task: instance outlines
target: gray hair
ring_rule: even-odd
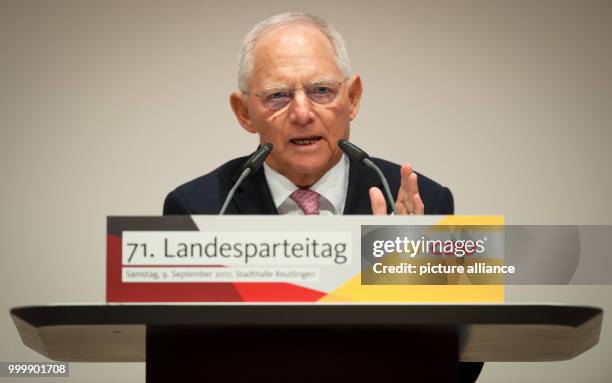
[[[239,56],[238,86],[242,92],[246,92],[249,88],[251,74],[254,64],[253,52],[256,44],[259,39],[265,32],[278,27],[291,24],[310,24],[316,27],[328,38],[334,49],[336,64],[345,76],[348,76],[350,72],[350,65],[347,51],[344,39],[334,27],[319,17],[304,13],[296,13],[294,12],[275,15],[259,23],[253,27],[243,39]]]

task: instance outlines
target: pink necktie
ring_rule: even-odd
[[[291,194],[290,198],[296,202],[305,215],[319,215],[319,195],[317,192],[307,189],[298,189]]]

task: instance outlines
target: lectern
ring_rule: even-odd
[[[146,382],[261,381],[346,381],[350,379],[386,381],[456,381],[458,362],[505,361],[557,361],[571,359],[598,344],[603,315],[601,308],[554,305],[523,305],[501,304],[486,305],[340,304],[252,304],[144,305],[103,304],[99,305],[50,305],[12,308],[11,315],[25,345],[53,360],[81,362],[146,362]]]

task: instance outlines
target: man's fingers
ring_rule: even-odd
[[[397,214],[402,215],[409,214],[411,205],[410,199],[410,195],[408,192],[408,179],[412,171],[411,166],[408,164],[401,166],[400,173],[401,179],[400,186],[395,204]]]
[[[371,187],[369,190],[369,194],[371,202],[372,211],[374,215],[387,215],[387,209],[386,202],[384,196],[382,192],[379,188],[375,187]]]
[[[400,168],[401,180],[401,184],[396,203],[396,208],[399,214],[424,214],[424,206],[420,197],[418,189],[418,176],[413,170],[411,164],[405,164]]]
[[[407,207],[405,203],[400,201],[399,198],[398,199],[395,203],[395,208],[397,212],[398,215],[405,215],[409,214]]]
[[[400,170],[401,180],[401,188],[404,189],[405,193],[405,197],[409,197],[413,194],[413,190],[410,190],[414,187],[411,183],[410,179],[413,174],[416,176],[416,175],[413,171],[412,166],[409,164],[405,164],[403,165],[402,165]]]
[[[418,187],[418,176],[413,170],[410,164],[401,165],[400,173],[401,177],[401,183],[395,206],[398,215],[424,214],[424,205],[420,197]],[[378,188],[372,186],[369,191],[373,214],[378,215],[387,215],[387,205],[382,191]]]
[[[419,215],[423,215],[424,213],[424,205],[422,201],[419,193],[418,192],[413,195],[413,198],[414,214]]]
[[[410,198],[410,203],[412,203],[412,197],[415,193],[418,194],[418,180],[417,173],[413,172],[412,168],[410,164],[402,165],[401,172],[401,180],[402,186],[405,190],[408,198]]]

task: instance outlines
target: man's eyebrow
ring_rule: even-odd
[[[335,84],[341,82],[335,78],[331,77],[324,77],[320,78],[317,78],[303,85],[305,86],[309,86],[323,84]],[[294,89],[295,88],[284,83],[272,83],[274,84],[269,84],[263,87],[261,91],[282,90]]]
[[[287,85],[282,83],[277,83],[275,84],[271,84],[267,85],[262,88],[262,91],[278,90],[282,90],[289,89],[291,88]]]
[[[327,84],[335,83],[339,82],[337,79],[329,77],[325,78],[322,78],[316,79],[308,84],[308,85]]]

